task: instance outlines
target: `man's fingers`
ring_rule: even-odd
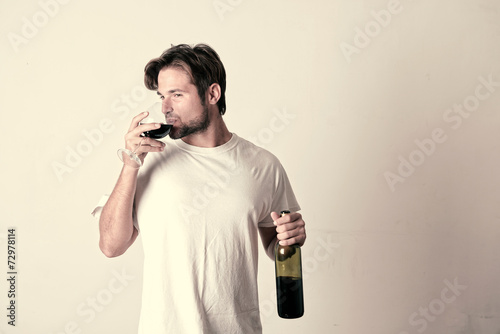
[[[303,227],[299,227],[299,228],[289,231],[283,233],[277,234],[277,240],[278,238],[280,244],[284,246],[292,245],[295,244],[299,244],[301,247],[304,243],[306,238],[305,228]]]
[[[271,217],[273,220],[276,226],[276,223],[277,225],[276,220],[278,220],[280,216],[279,217],[278,213],[274,212],[271,212]]]
[[[282,233],[287,231],[292,230],[305,226],[305,223],[301,220],[297,221],[284,224],[278,225],[276,228],[277,233]]]
[[[294,237],[289,239],[283,240],[280,241],[280,245],[285,246],[290,246],[295,244],[299,244],[299,246],[303,246],[305,239],[305,237],[300,236],[298,237]]]
[[[165,146],[163,142],[147,137],[130,137],[126,141],[126,146],[129,150],[134,151],[137,155],[141,155],[142,153],[153,152],[159,152],[163,150]]]
[[[301,214],[297,212],[285,215],[281,218],[276,212],[272,212],[271,216],[276,226],[277,238],[280,242],[280,244],[285,246],[288,245],[298,244],[302,246],[304,244],[306,237],[305,227],[305,223],[302,218]]]
[[[161,143],[161,142],[155,140],[150,138],[151,137],[146,137],[142,136],[143,131],[144,132],[149,131],[159,128],[161,126],[157,123],[150,123],[142,125],[141,125],[135,128],[131,131],[126,134],[125,137],[125,142],[128,144],[138,144],[142,139],[142,144],[145,145],[158,146],[158,144],[155,145],[154,142]]]
[[[135,154],[141,155],[140,154],[152,152],[159,152],[163,151],[164,147],[162,146],[141,146],[140,151]]]
[[[142,137],[142,142],[141,146],[151,146],[156,147],[165,146],[165,144],[163,142],[153,139],[149,137]]]
[[[142,136],[142,133],[156,129],[160,128],[161,124],[159,123],[144,123],[146,124],[141,124],[129,132],[130,135],[133,136],[137,137],[138,136]]]
[[[147,112],[143,112],[137,115],[133,118],[129,128],[129,132],[130,132],[137,127],[140,121],[148,116],[149,113]]]
[[[276,226],[278,226],[292,222],[297,220],[301,218],[301,214],[297,212],[292,213],[284,215],[285,216],[281,217],[275,212],[273,212],[272,211],[271,216]]]
[[[278,240],[284,240],[299,236],[305,235],[305,228],[302,227],[302,226],[296,227],[298,228],[282,231],[283,232],[278,232],[277,236]]]
[[[141,146],[139,147],[138,148],[136,152],[142,151],[140,152],[149,152],[158,151],[158,149],[162,149],[166,145],[162,142],[148,137],[142,137],[140,142],[137,144]]]

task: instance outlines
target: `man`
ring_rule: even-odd
[[[278,159],[268,152],[228,131],[222,116],[225,112],[225,69],[216,52],[207,45],[200,44],[193,47],[186,45],[173,46],[157,58],[150,61],[145,67],[145,83],[148,89],[156,91],[162,102],[162,108],[166,118],[173,126],[166,144],[140,135],[144,132],[158,128],[159,124],[138,124],[148,113],[142,113],[134,117],[125,138],[125,148],[135,152],[143,163],[142,167],[126,156],[116,186],[99,214],[100,249],[108,258],[124,254],[141,232],[144,249],[144,281],[139,333],[147,334],[170,333],[261,333],[257,285],[258,231],[267,254],[273,259],[276,241],[286,245],[303,244],[306,238],[305,225],[300,213],[294,212],[300,209],[285,172]],[[287,209],[293,212],[289,216],[279,217],[277,212]]]

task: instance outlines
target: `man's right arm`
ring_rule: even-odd
[[[102,210],[99,221],[99,229],[100,235],[99,246],[102,252],[108,257],[115,257],[121,255],[130,247],[137,237],[138,233],[137,229],[133,226],[133,208],[139,168],[133,161],[124,157],[124,164],[116,185]],[[125,136],[125,145],[127,149],[134,150],[143,163],[146,155],[150,152],[162,152],[165,145],[161,142],[150,138],[140,136],[144,131],[148,131],[159,128],[161,124],[155,123],[139,125],[139,122],[149,114],[145,112],[134,117],[131,124],[128,132]]]
[[[102,210],[99,222],[99,229],[100,235],[99,246],[102,252],[108,257],[115,257],[121,255],[130,247],[137,237],[138,231],[133,225],[132,211],[137,181],[138,169],[124,164],[118,180],[112,193]]]

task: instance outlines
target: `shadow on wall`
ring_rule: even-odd
[[[470,315],[469,318],[470,330],[467,334],[500,334],[500,316],[476,315]]]

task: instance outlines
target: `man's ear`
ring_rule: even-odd
[[[217,83],[213,83],[207,90],[207,96],[209,104],[217,104],[221,96],[221,89],[219,84]]]

